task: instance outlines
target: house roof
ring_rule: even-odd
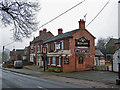
[[[15,56],[15,51],[10,51],[10,56]]]
[[[104,56],[104,54],[98,49],[96,50],[95,51],[95,56]]]
[[[47,39],[51,37],[50,35],[54,36],[53,35],[50,31],[47,32],[42,32],[42,34],[34,39],[31,43],[34,43],[40,41],[46,40],[46,37]]]
[[[44,41],[43,43],[45,43],[53,41],[60,39],[67,38],[68,37],[72,37],[72,33],[73,34],[79,30],[80,29],[75,29],[77,30],[74,30],[61,34],[51,38]]]
[[[24,53],[24,49],[16,49],[17,54],[21,54]]]
[[[116,44],[120,44],[120,38],[116,40],[115,43]]]

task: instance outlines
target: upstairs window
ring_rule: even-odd
[[[41,46],[41,53],[42,51],[42,44]]]
[[[39,50],[39,44],[37,50],[38,52]]]
[[[34,52],[36,52],[36,46],[34,46]]]
[[[56,42],[54,42],[54,51],[56,51]]]
[[[65,49],[64,48],[64,43],[62,39],[61,44],[61,50]]]

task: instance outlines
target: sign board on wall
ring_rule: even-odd
[[[42,47],[42,54],[47,54],[47,47]]]
[[[89,47],[90,45],[90,40],[85,39],[87,38],[82,37],[78,39],[75,39],[75,46],[78,46],[76,47],[80,46],[85,47]]]
[[[89,50],[87,49],[74,49],[75,52],[89,52]]]

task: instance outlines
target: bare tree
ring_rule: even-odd
[[[37,29],[38,21],[36,19],[37,12],[40,10],[39,5],[37,1],[35,2],[31,1],[31,2],[27,0],[0,0],[0,18],[3,24],[6,26],[10,25],[13,26],[12,31],[13,29],[13,34],[14,40],[22,40],[23,37],[31,37],[29,36],[33,33],[32,32],[37,30],[38,28]]]

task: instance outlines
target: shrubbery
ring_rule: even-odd
[[[54,68],[50,67],[49,69],[48,67],[48,71],[53,72],[60,72],[60,69],[58,68]]]

